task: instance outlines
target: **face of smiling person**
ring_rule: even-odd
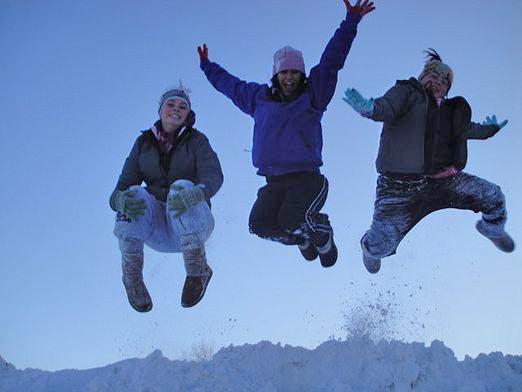
[[[282,94],[286,97],[291,97],[296,93],[302,79],[302,75],[300,71],[296,70],[284,70],[277,73],[277,78]]]
[[[449,83],[446,75],[442,74],[436,70],[433,70],[425,75],[420,82],[424,87],[433,97],[437,99],[441,99],[445,97],[448,91],[449,87]]]
[[[161,120],[164,131],[168,133],[176,130],[182,126],[185,122],[190,112],[190,110],[187,104],[184,100],[178,98],[174,98],[167,101],[163,106],[161,112]]]

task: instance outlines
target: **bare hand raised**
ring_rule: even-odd
[[[204,45],[201,47],[199,45],[197,49],[199,54],[200,60],[201,62],[205,60],[208,60],[208,48],[206,44],[202,44]]]
[[[373,11],[375,8],[373,1],[364,0],[361,5],[361,0],[357,0],[357,1],[354,6],[351,5],[349,0],[343,0],[346,6],[347,10],[347,12],[353,15],[360,15],[361,17]]]

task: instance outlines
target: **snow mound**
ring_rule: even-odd
[[[353,337],[343,341],[330,340],[312,350],[264,341],[253,345],[229,346],[218,351],[211,360],[198,362],[172,360],[166,359],[158,349],[143,359],[129,359],[100,368],[85,370],[65,370],[49,372],[34,369],[18,370],[3,360],[0,375],[0,391],[18,392],[121,391],[170,391],[221,391],[262,392],[325,391],[342,392],[387,391],[453,391],[457,392],[522,391],[522,356],[505,355],[501,353],[481,354],[475,359],[468,357],[459,362],[452,351],[439,341],[435,341],[428,347],[420,343],[406,343],[395,341],[383,341],[375,343],[367,337]]]
[[[11,364],[4,360],[4,359],[1,355],[0,357],[0,374],[3,374],[9,371],[16,370],[16,368]]]

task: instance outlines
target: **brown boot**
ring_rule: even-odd
[[[199,247],[192,249],[187,249],[183,250],[183,256],[187,272],[187,276],[183,288],[181,299],[181,305],[186,308],[195,306],[196,304],[200,302],[204,295],[208,284],[212,276],[212,269],[208,265],[206,259],[204,247]]]
[[[147,312],[151,310],[153,306],[151,297],[143,281],[142,268],[143,270],[143,252],[137,253],[122,253],[122,268],[123,272],[122,279],[130,305],[138,312]]]

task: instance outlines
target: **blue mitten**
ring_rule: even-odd
[[[363,116],[368,117],[373,114],[374,106],[374,98],[366,99],[355,89],[348,88],[345,92],[345,97],[342,98],[346,103],[352,107],[352,108]]]
[[[492,117],[487,116],[485,121],[482,122],[482,125],[495,125],[499,127],[499,129],[503,128],[508,123],[508,119],[503,121],[499,124],[497,121],[496,115],[493,114]]]

